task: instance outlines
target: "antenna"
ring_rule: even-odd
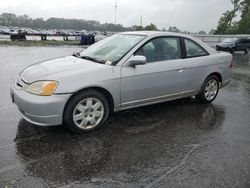
[[[115,0],[115,23],[116,25],[116,21],[117,11],[117,0]]]

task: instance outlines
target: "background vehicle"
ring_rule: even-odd
[[[228,38],[226,39],[220,43],[216,45],[216,50],[219,51],[226,51],[232,53],[234,53],[236,51],[241,51],[245,52],[246,55],[249,52],[250,48],[250,39],[244,38]]]
[[[215,100],[220,87],[227,85],[230,81],[232,76],[232,55],[227,53],[219,53],[204,43],[197,39],[187,35],[162,32],[126,32],[108,37],[94,44],[82,52],[71,56],[56,59],[32,65],[22,71],[18,79],[11,90],[13,102],[17,104],[20,113],[24,119],[34,124],[45,126],[63,124],[69,129],[74,132],[86,132],[94,130],[102,126],[106,120],[110,113],[114,112],[191,96],[195,96],[200,103],[210,103]]]

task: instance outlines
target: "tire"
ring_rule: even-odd
[[[230,52],[232,55],[235,53],[235,49],[233,48],[232,49],[231,47]]]
[[[95,90],[87,90],[77,94],[70,99],[65,108],[63,116],[63,123],[66,128],[75,133],[84,133],[93,131],[102,127],[104,123],[107,119],[109,115],[110,110],[108,101],[103,94]]]
[[[207,78],[204,82],[198,95],[196,95],[196,99],[197,99],[199,103],[206,104],[213,102],[217,96],[217,95],[219,91],[219,81],[217,76],[213,75],[212,75],[208,77]]]
[[[248,48],[244,51],[247,56],[248,52],[249,54],[250,48]]]

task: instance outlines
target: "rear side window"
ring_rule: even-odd
[[[245,39],[241,39],[240,38],[239,43],[244,44],[242,43],[246,43],[246,40]]]
[[[196,57],[208,55],[208,52],[206,51],[199,45],[195,42],[191,40],[187,39],[184,39],[186,52],[186,56],[190,58],[191,57]]]
[[[242,39],[241,38],[240,43],[244,43],[245,44],[250,42],[250,40],[248,39]]]

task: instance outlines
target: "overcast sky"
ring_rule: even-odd
[[[140,24],[140,15],[143,15],[143,24],[144,26],[152,22],[152,23],[156,24],[159,29],[175,26],[182,30],[195,31],[203,30],[208,31],[213,28],[216,28],[219,19],[224,12],[232,8],[230,0],[117,0],[117,23],[122,24],[125,26],[138,25]],[[16,15],[26,14],[33,18],[41,17],[46,18],[52,17],[71,18],[76,18],[96,20],[102,23],[109,22],[114,22],[114,10],[115,0],[42,0],[38,1],[34,0],[1,0],[0,7],[0,13],[7,12],[18,14]]]

